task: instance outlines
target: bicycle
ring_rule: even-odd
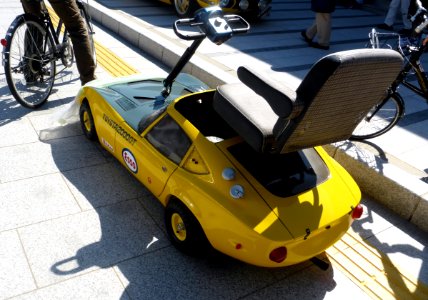
[[[428,43],[422,42],[421,35],[422,30],[426,28],[428,24],[428,15],[426,10],[420,4],[415,15],[411,17],[412,21],[417,20],[419,24],[414,30],[411,36],[407,37],[401,35],[397,33],[384,33],[378,32],[373,28],[369,35],[369,40],[368,47],[375,48],[389,48],[397,50],[405,60],[405,64],[396,79],[391,85],[387,92],[386,97],[370,110],[370,111],[358,125],[349,140],[363,140],[377,137],[385,133],[394,127],[404,115],[405,111],[405,104],[402,97],[398,91],[398,87],[402,85],[428,100],[428,78],[421,64],[420,59],[423,54],[428,48]],[[416,74],[417,85],[411,81],[410,74]],[[391,37],[396,41],[396,45],[392,45],[387,42]]]
[[[40,18],[31,14],[23,14],[16,17],[9,27],[5,38],[0,41],[3,46],[3,62],[5,73],[7,83],[12,94],[19,104],[25,107],[34,109],[39,107],[46,102],[52,90],[56,76],[64,70],[71,67],[74,62],[74,54],[71,41],[67,31],[61,20],[55,25],[44,2],[45,1],[41,1],[42,7],[42,13]],[[84,19],[89,36],[92,54],[95,61],[96,57],[93,36],[94,33],[90,17],[82,0],[75,0]],[[57,72],[56,67],[56,62],[60,60],[64,68]]]

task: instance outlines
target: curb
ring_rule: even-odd
[[[349,172],[360,187],[363,193],[394,212],[404,219],[412,223],[426,232],[428,232],[428,221],[426,217],[428,214],[428,185],[422,181],[416,176],[407,172],[388,162],[381,159],[379,153],[375,153],[364,148],[362,143],[346,141],[332,145],[327,145],[323,146],[329,154],[345,168]]]
[[[324,146],[327,152],[347,170],[357,182],[364,194],[369,196],[386,207],[390,209],[406,220],[414,224],[428,233],[428,185],[415,176],[402,170],[390,163],[381,161],[379,155],[365,149],[359,143],[345,142]],[[172,68],[186,49],[185,45],[177,40],[173,40],[148,23],[119,12],[113,11],[91,0],[89,12],[95,21],[112,31],[165,65]],[[196,53],[184,70],[213,87],[226,83],[237,82],[236,71],[229,68],[205,56]]]

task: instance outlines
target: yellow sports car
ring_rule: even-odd
[[[210,247],[242,261],[259,266],[280,267],[298,263],[315,257],[336,242],[349,228],[353,220],[361,216],[360,190],[349,174],[319,146],[324,139],[331,140],[331,134],[337,139],[343,138],[342,127],[351,134],[353,129],[346,126],[349,121],[358,124],[349,113],[361,116],[366,114],[353,112],[354,108],[370,109],[371,104],[364,101],[349,101],[344,117],[331,106],[338,103],[338,97],[330,97],[328,83],[333,81],[332,92],[348,93],[348,88],[358,88],[361,83],[358,79],[351,85],[345,76],[355,77],[350,68],[371,82],[385,78],[367,69],[367,65],[381,70],[380,66],[386,64],[384,54],[393,55],[386,50],[379,53],[371,48],[329,55],[316,64],[296,92],[276,87],[246,68],[238,68],[238,74],[243,83],[227,84],[212,90],[195,77],[179,72],[205,36],[219,45],[236,33],[248,30],[241,24],[236,31],[231,25],[238,17],[224,15],[217,10],[205,10],[193,19],[178,20],[174,26],[179,37],[188,34],[177,29],[181,23],[200,28],[200,34],[190,33],[187,38],[195,40],[166,79],[150,75],[138,75],[106,81],[94,81],[81,88],[76,98],[80,111],[80,118],[83,132],[89,139],[96,140],[115,157],[165,206],[165,221],[167,232],[173,244],[184,253],[203,254]],[[304,108],[298,97],[309,98],[316,85],[310,76],[316,76],[322,89],[322,101],[318,102],[317,93],[309,108]],[[395,73],[375,86],[380,97],[388,86],[386,82],[394,79]],[[331,111],[341,126],[333,125],[321,119]],[[281,103],[266,105],[262,98],[267,95]],[[281,148],[276,147],[290,127],[293,133],[287,137]],[[285,96],[297,97],[291,111]],[[273,133],[278,132],[278,138],[272,140],[268,131],[274,120]],[[378,95],[370,89],[367,99],[373,100]],[[274,116],[288,113],[289,117],[283,120]],[[395,64],[398,73],[402,60]],[[255,128],[259,125],[265,128],[260,132]],[[343,79],[345,88],[338,88]],[[306,121],[314,113],[316,118]],[[349,92],[352,97],[361,95]],[[331,76],[325,81],[322,76]]]
[[[253,20],[257,20],[270,13],[271,8],[270,4],[272,0],[160,0],[160,1],[174,6],[177,16],[181,18],[187,17],[191,17],[197,9],[220,5],[222,7],[223,11],[227,13],[233,13],[242,15],[246,18]]]

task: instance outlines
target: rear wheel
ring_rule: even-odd
[[[188,208],[178,200],[174,199],[167,205],[165,212],[165,223],[168,236],[175,247],[184,253],[191,255],[205,254],[209,248],[209,243],[198,221]]]
[[[52,90],[55,74],[55,61],[52,41],[49,37],[43,26],[37,18],[31,15],[23,15],[16,18],[10,27],[6,36],[9,37],[7,41],[7,45],[4,52],[5,74],[9,89],[16,100],[22,105],[29,108],[38,108],[46,102]]]
[[[373,138],[381,135],[385,133],[391,129],[400,119],[404,112],[404,103],[401,96],[397,93],[388,94],[385,100],[373,107],[356,128],[351,136],[350,140],[361,140]]]

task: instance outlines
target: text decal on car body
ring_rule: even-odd
[[[132,172],[136,174],[138,171],[138,166],[135,158],[131,151],[128,149],[124,148],[122,151],[122,156],[124,161],[127,166]]]
[[[136,139],[132,137],[129,133],[113,120],[105,114],[103,114],[103,120],[111,127],[120,135],[132,145],[136,142]]]

